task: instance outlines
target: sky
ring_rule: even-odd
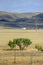
[[[43,0],[0,0],[0,11],[15,12],[43,12]]]

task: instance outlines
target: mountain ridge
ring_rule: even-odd
[[[27,29],[36,29],[36,25],[38,29],[43,29],[43,12],[31,12],[27,13],[29,12],[23,13],[18,13],[12,12],[14,13],[9,12],[11,13],[7,12],[0,11],[0,27],[9,28],[24,28],[25,27]]]

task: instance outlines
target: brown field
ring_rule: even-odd
[[[35,44],[36,43],[43,44],[43,30],[36,30],[38,31],[34,30],[26,30],[14,29],[0,29],[0,45],[7,45],[8,41],[13,39],[16,38],[27,38],[31,39],[32,43]]]
[[[36,65],[37,64],[37,65],[40,65],[40,64],[43,65],[43,52],[31,52],[31,53],[30,52],[26,52],[26,51],[2,51],[2,52],[0,52],[0,62],[1,64],[4,64],[4,65],[7,64],[7,65],[12,64],[13,65],[13,63],[14,63],[14,65],[16,64],[16,65]],[[14,62],[15,62],[15,63]]]
[[[36,64],[33,63],[33,65],[43,65],[43,52],[42,55],[39,56],[36,56],[36,55],[38,51],[34,47],[35,44],[39,44],[43,46],[43,30],[20,30],[20,29],[0,29],[0,61],[1,63],[8,63],[8,62],[11,63],[11,62],[14,62],[14,51],[7,51],[7,50],[3,50],[7,48],[9,48],[8,45],[7,45],[9,41],[9,40],[13,40],[14,38],[29,38],[32,41],[32,44],[27,48],[28,49],[23,51],[24,52],[25,51],[25,52],[29,52],[30,53],[30,51],[34,54],[34,52],[36,52],[35,56],[32,56],[32,58],[31,58],[31,55],[28,56],[26,55],[26,56],[24,55],[24,57],[21,56],[20,57],[17,56],[16,58],[16,62],[19,65],[18,63],[33,62],[34,61],[34,62],[41,62],[39,64],[36,63]],[[28,64],[28,65],[32,65],[32,64]],[[18,50],[17,52],[19,52]],[[31,61],[31,59],[33,60]],[[24,64],[22,64],[22,65],[24,65]],[[9,56],[11,56],[9,57]],[[21,54],[22,55],[22,54]],[[0,64],[1,65],[1,64]],[[4,64],[5,65],[5,64]],[[6,64],[7,65],[7,64]],[[21,64],[20,64],[21,65]],[[27,65],[27,64],[26,65]]]
[[[32,45],[29,47],[34,47],[35,44],[39,44],[43,45],[43,30],[24,30],[20,29],[22,30],[18,29],[0,29],[0,49],[5,48],[9,48],[8,45],[9,40],[13,40],[15,38],[28,38],[32,41]],[[27,50],[29,48],[28,46]]]

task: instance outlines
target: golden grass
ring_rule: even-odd
[[[43,56],[30,56],[24,57],[20,56],[22,57],[14,57],[16,58],[12,57],[9,57],[0,59],[0,63],[15,63],[13,62],[20,63],[32,63],[30,62],[37,64],[35,63],[40,63],[38,64],[43,63]]]
[[[36,30],[38,31],[34,30],[27,30],[13,29],[0,29],[0,46],[2,46],[0,49],[0,54],[3,54],[1,55],[6,54],[7,54],[7,58],[6,56],[5,59],[3,56],[0,60],[1,63],[9,63],[7,62],[11,63],[14,62],[14,57],[10,56],[12,57],[8,57],[9,54],[13,53],[15,51],[9,51],[3,50],[1,49],[6,49],[7,48],[7,43],[8,45],[9,40],[13,40],[15,38],[29,38],[32,42],[32,46],[31,44],[28,48],[27,46],[27,50],[23,50],[22,52],[34,52],[38,53],[36,52],[37,50],[33,48],[35,44],[43,44],[43,30]],[[31,59],[33,63],[34,62],[43,62],[43,56],[32,56],[32,59],[31,57],[31,56],[26,57],[24,56],[25,57],[19,56],[21,57],[16,57],[16,63],[22,63],[31,62]],[[20,50],[15,50],[18,52],[20,52]],[[32,64],[35,65],[40,65],[36,63],[37,64]],[[6,48],[5,47],[6,45]],[[42,65],[43,65],[43,64],[42,63]]]
[[[14,29],[0,29],[0,45],[7,45],[10,39],[11,40],[15,38],[28,38],[32,41],[33,45],[39,43],[39,44],[43,44],[43,30],[36,30],[38,31],[34,30],[26,30]]]

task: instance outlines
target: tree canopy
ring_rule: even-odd
[[[8,45],[13,49],[16,45],[19,46],[19,49],[22,50],[29,46],[32,42],[31,43],[30,39],[22,38],[18,38],[16,39],[11,40],[13,41],[9,41]]]

